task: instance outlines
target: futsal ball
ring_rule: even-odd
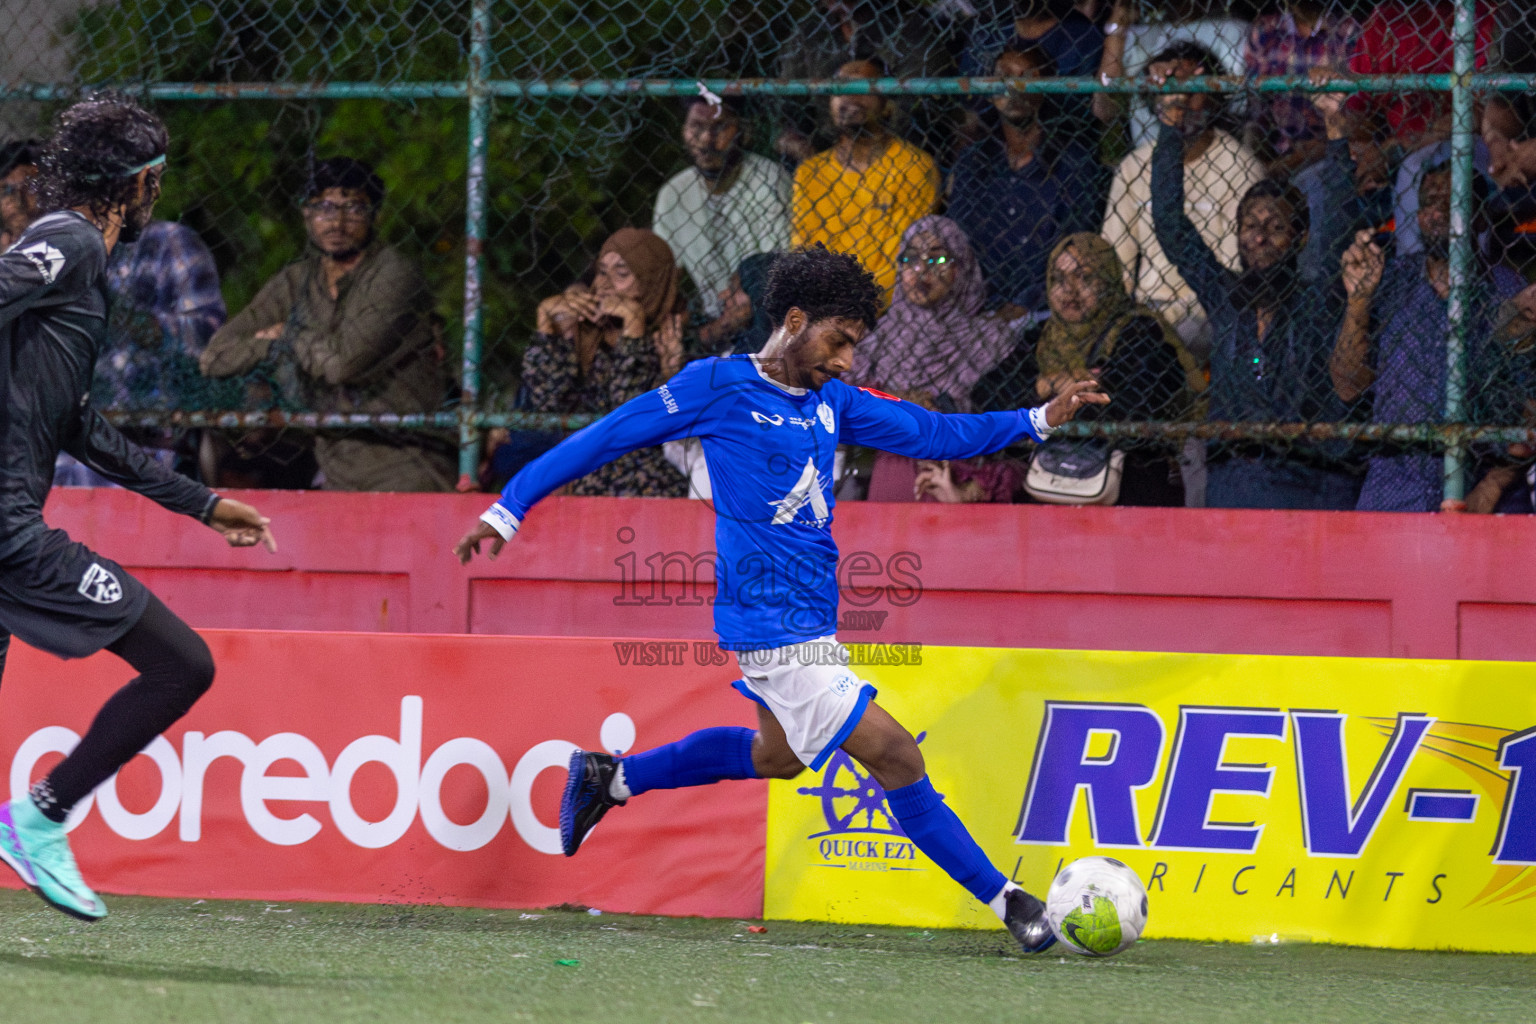
[[[1120,953],[1136,942],[1144,930],[1148,909],[1147,893],[1137,874],[1119,860],[1099,855],[1077,860],[1065,867],[1052,882],[1046,898],[1046,916],[1051,929],[1060,941],[1075,952],[1088,956],[1105,957]]]

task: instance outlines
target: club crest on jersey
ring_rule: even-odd
[[[830,509],[824,493],[828,488],[828,481],[818,472],[813,459],[808,458],[805,467],[793,488],[783,498],[770,502],[774,507],[773,525],[782,525],[795,521],[798,513],[809,504],[812,514],[810,523],[818,528],[823,527],[830,517]]]
[[[65,258],[62,252],[45,241],[40,241],[18,250],[18,254],[25,257],[36,266],[46,285],[54,283],[65,262]]]
[[[77,591],[89,600],[102,605],[115,603],[123,597],[122,587],[114,574],[93,562],[86,570]]]
[[[820,422],[829,434],[834,433],[834,417],[830,405],[823,403],[817,407],[817,415]]]

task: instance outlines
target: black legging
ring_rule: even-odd
[[[66,812],[184,715],[211,685],[216,668],[206,642],[151,593],[142,617],[129,632],[106,648],[141,673],[108,699],[75,749],[50,773],[47,780],[61,812]]]

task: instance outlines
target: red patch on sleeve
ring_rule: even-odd
[[[873,388],[861,386],[857,389],[876,397],[892,401],[902,401],[898,397]]]

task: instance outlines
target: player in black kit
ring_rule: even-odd
[[[215,674],[211,653],[199,636],[121,567],[44,524],[42,512],[58,453],[63,450],[107,478],[210,526],[234,546],[275,545],[267,520],[249,505],[227,499],[157,463],[116,431],[90,403],[93,369],[107,337],[106,261],[115,244],[134,240],[149,222],[165,168],[168,135],[160,120],[128,99],[103,94],[76,104],[59,114],[41,160],[36,185],[43,214],[0,258],[0,673],[12,633],[29,644],[64,657],[84,657],[106,647],[141,673],[107,701],[73,751],[25,796],[0,806],[0,857],[50,905],[87,921],[102,918],[106,907],[79,875],[63,826],[68,811],[173,723],[207,690]]]

